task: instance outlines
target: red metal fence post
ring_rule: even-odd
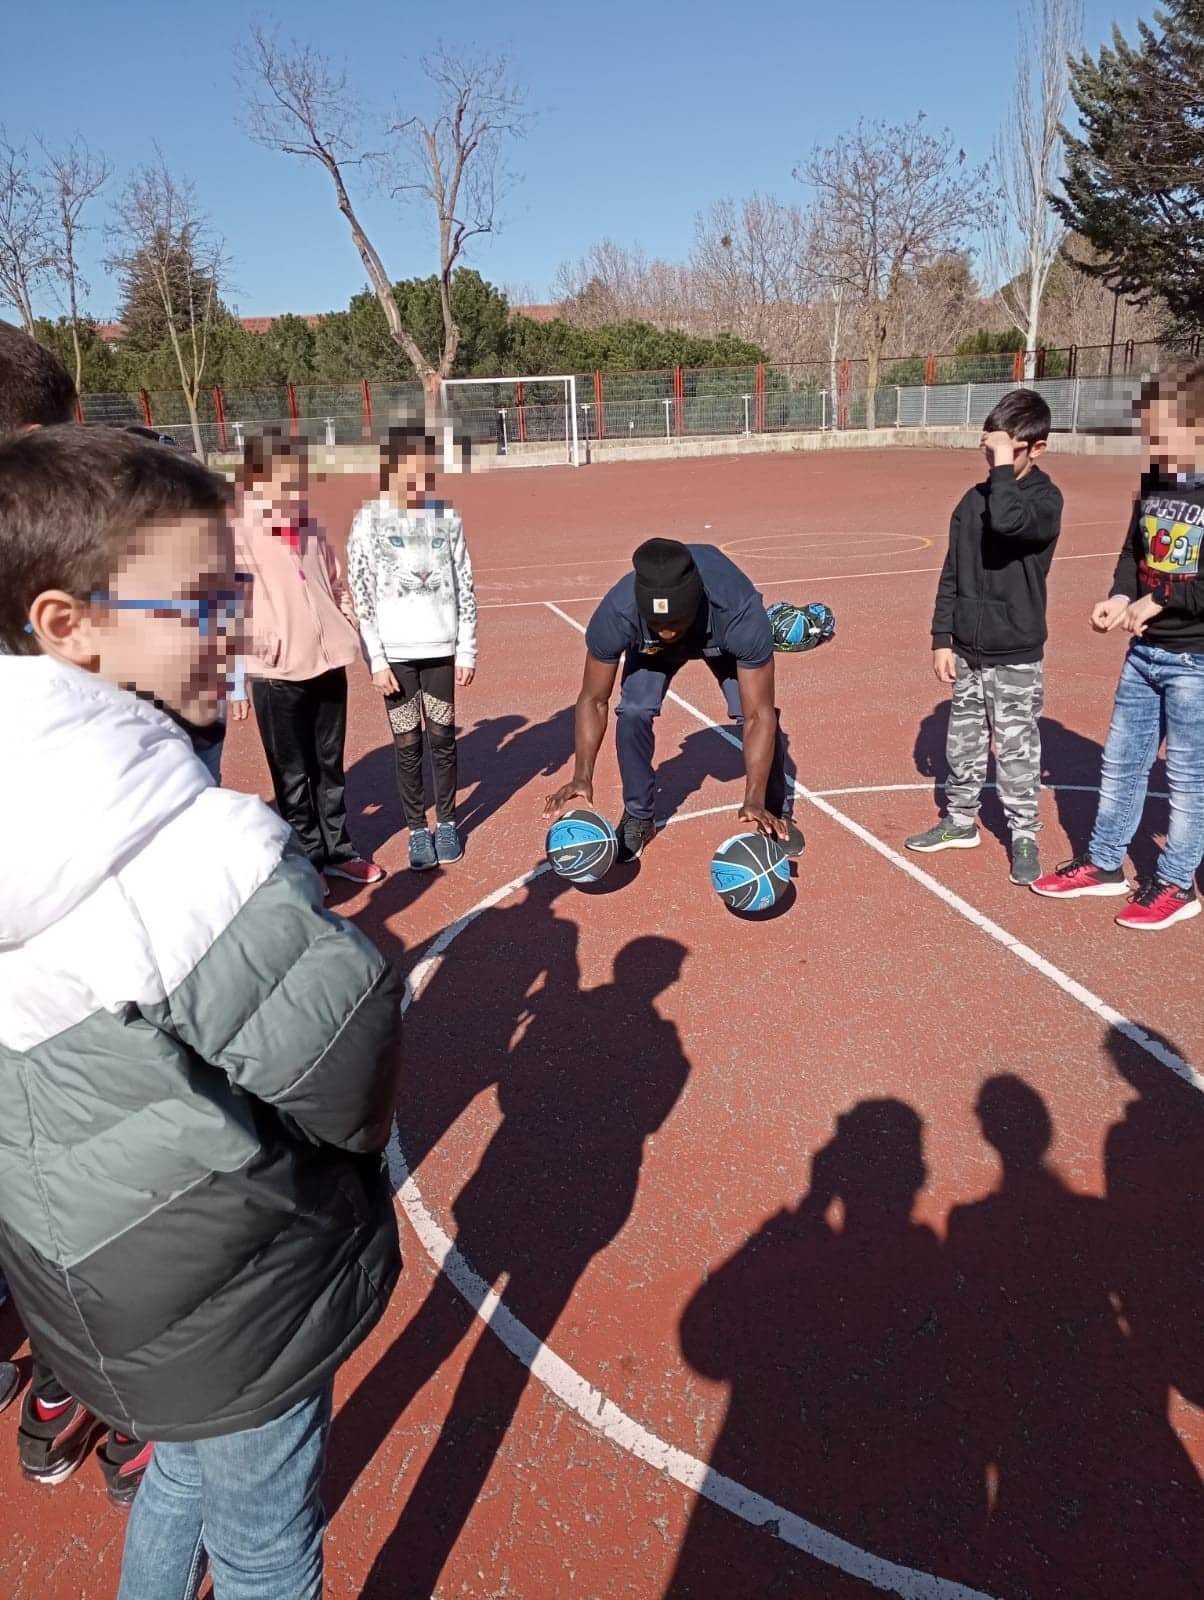
[[[139,397],[145,426],[150,429],[154,428],[153,416],[150,399],[148,392],[144,388],[139,390]]]
[[[299,413],[294,383],[290,382],[286,384],[286,398],[290,424],[290,434],[295,437],[299,430]]]
[[[605,438],[604,388],[602,370],[595,369],[593,375],[596,422],[596,438],[600,440]]]
[[[363,422],[363,436],[366,441],[370,441],[373,436],[373,414],[370,387],[367,379],[361,379],[361,398]]]
[[[765,363],[757,363],[755,370],[755,431],[760,433],[765,431]]]
[[[673,397],[675,405],[675,433],[680,436],[684,431],[684,375],[682,367],[678,365],[673,368]]]
[[[937,357],[933,354],[928,354],[925,359],[925,367],[924,382],[925,386],[935,386],[937,379]]]
[[[848,429],[849,407],[850,365],[847,357],[841,359],[839,370],[838,385],[838,403],[837,407],[838,427],[842,430]]]
[[[527,429],[525,405],[525,385],[520,381],[515,384],[515,405],[518,419],[519,443],[527,443]]]
[[[84,421],[84,414],[82,400],[82,396],[77,393],[74,405],[75,421],[81,425]]]
[[[1016,383],[1024,382],[1025,351],[1019,349],[1014,352],[1012,367],[1012,381]]]
[[[220,386],[214,386],[212,390],[216,423],[218,432],[219,447],[224,453],[228,448],[227,426],[223,393]]]

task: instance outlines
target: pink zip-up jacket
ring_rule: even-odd
[[[237,566],[252,579],[248,609],[245,669],[246,677],[303,681],[353,663],[361,654],[354,609],[336,557],[319,526],[307,517],[297,524],[283,526],[269,501],[246,491],[233,519]]]

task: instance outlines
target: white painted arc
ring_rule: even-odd
[[[565,1361],[509,1310],[501,1296],[481,1278],[428,1208],[401,1151],[396,1124],[386,1152],[390,1176],[397,1198],[425,1253],[502,1345],[551,1393],[593,1431],[706,1500],[823,1563],[901,1600],[993,1600],[982,1591],[876,1556],[713,1469],[705,1461],[665,1441],[619,1407]],[[500,887],[444,929],[409,975],[401,1007],[403,1015],[420,997],[451,944],[479,916],[550,870],[546,861]],[[676,815],[667,825],[712,815],[731,808],[719,807]]]
[[[913,1600],[991,1600],[979,1590],[889,1561],[852,1544],[710,1468],[706,1463],[659,1438],[597,1390],[511,1313],[500,1296],[475,1271],[428,1209],[404,1160],[395,1126],[387,1152],[390,1173],[401,1205],[425,1252],[505,1347],[550,1391],[594,1431],[699,1495],[754,1526],[765,1528],[785,1543],[882,1591]],[[865,786],[828,791],[811,791],[795,782],[795,792],[886,859],[1173,1072],[1201,1090],[1204,1081],[1187,1062],[831,805],[826,796],[928,790],[931,783]],[[415,1002],[455,938],[476,918],[550,869],[544,862],[496,890],[441,932],[407,979],[402,1012]],[[739,748],[740,740],[672,690],[669,697],[702,724]],[[736,807],[718,806],[676,815],[669,824],[728,812]],[[542,603],[582,635],[586,628],[553,602]],[[1095,792],[1090,786],[1058,785],[1069,792]]]
[[[1204,1077],[1177,1053],[984,914],[832,804],[828,799],[791,779],[794,792],[925,889],[1097,1017],[1193,1087],[1204,1092]],[[737,748],[742,748],[740,739],[671,689],[667,696],[698,721]],[[549,602],[547,608],[583,635],[586,631],[584,625],[557,606]]]

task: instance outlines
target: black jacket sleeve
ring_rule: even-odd
[[[1141,503],[1139,498],[1135,503],[1128,530],[1113,576],[1110,598],[1121,597],[1131,601],[1139,597],[1140,589],[1138,570],[1140,560],[1144,554],[1141,525]]]
[[[957,589],[956,574],[955,539],[952,533],[938,582],[932,625],[932,650],[952,648],[952,628]]]
[[[988,503],[991,531],[997,535],[1015,538],[1038,545],[1052,544],[1059,537],[1062,506],[1062,494],[1051,481],[1039,481],[1032,487],[1022,488],[1010,464],[993,467],[990,472],[988,486]]]

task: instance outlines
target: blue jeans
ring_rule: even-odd
[[[158,1443],[130,1513],[118,1600],[195,1600],[208,1561],[212,1572],[214,1600],[321,1600],[323,1584],[323,1536],[325,1521],[319,1490],[331,1413],[331,1386],[271,1422],[252,1429],[191,1443]]]
[[[215,784],[220,786],[222,757],[224,748],[224,740],[206,750],[195,752],[197,757],[209,772]]]
[[[1167,840],[1155,870],[1161,881],[1190,890],[1204,853],[1204,655],[1171,652],[1135,641],[1128,651],[1118,685],[1112,721],[1103,758],[1099,806],[1089,849],[1090,862],[1104,870],[1119,870],[1142,815],[1150,771],[1165,735],[1170,798],[1170,821]]]
[[[628,653],[625,658],[620,699],[616,714],[616,746],[626,812],[635,818],[650,819],[654,817],[655,793],[653,758],[655,745],[653,721],[660,712],[670,683],[688,658]],[[742,729],[743,719],[739,690],[737,662],[732,655],[702,657],[721,688],[730,718]],[[775,816],[782,816],[786,807],[785,742],[779,727],[766,793],[766,809]]]

